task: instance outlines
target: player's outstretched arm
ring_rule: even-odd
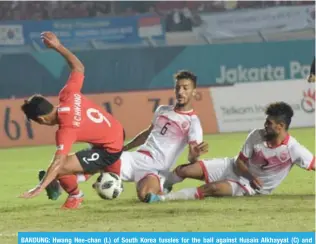
[[[47,170],[47,172],[46,174],[40,183],[41,188],[44,189],[59,175],[61,167],[66,159],[67,155],[55,155],[55,156],[51,164]]]
[[[147,139],[153,128],[153,127],[152,123],[148,128],[141,132],[137,135],[128,143],[124,146],[123,150],[126,151],[130,150],[143,144],[144,144]]]
[[[49,168],[48,169],[46,174],[42,180],[39,185],[29,191],[22,194],[21,197],[26,198],[32,198],[40,194],[59,174],[61,170],[63,164],[66,159],[67,156],[65,155],[55,155],[55,156]]]
[[[84,66],[82,63],[72,52],[62,45],[56,35],[52,32],[44,32],[40,35],[45,45],[49,48],[53,49],[62,55],[66,60],[72,71],[76,71],[79,72],[84,73]]]

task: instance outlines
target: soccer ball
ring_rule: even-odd
[[[123,183],[120,177],[116,174],[109,172],[105,172],[100,174],[96,181],[93,185],[93,187],[101,198],[107,200],[111,200],[119,197],[120,195],[123,191]]]

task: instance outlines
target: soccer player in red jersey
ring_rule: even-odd
[[[71,73],[66,84],[59,94],[59,105],[55,106],[42,96],[38,95],[33,96],[24,102],[21,108],[28,119],[40,124],[51,126],[57,125],[56,140],[57,151],[53,160],[40,184],[20,196],[24,198],[30,198],[35,197],[51,184],[59,180],[63,188],[68,192],[69,196],[63,206],[65,208],[78,208],[84,198],[78,188],[76,173],[82,173],[93,174],[102,171],[113,172],[120,176],[120,168],[121,164],[120,157],[122,152],[124,140],[124,130],[120,122],[102,108],[91,101],[80,92],[84,81],[84,66],[77,57],[61,44],[59,40],[53,32],[43,32],[42,37],[43,41],[47,47],[53,49],[62,55],[68,63],[71,69]],[[91,144],[91,148],[80,151],[74,154],[69,153],[74,142],[85,142]]]

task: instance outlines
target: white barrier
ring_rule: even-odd
[[[265,107],[270,103],[279,101],[283,101],[290,104],[294,111],[294,116],[292,120],[291,127],[311,127],[315,125],[315,86],[307,83],[305,80],[293,80],[289,81],[281,81],[239,84],[229,87],[220,87],[210,89],[213,100],[213,104],[217,118],[219,132],[227,132],[248,131],[254,128],[259,128],[263,126],[265,119]]]

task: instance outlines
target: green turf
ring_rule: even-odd
[[[133,183],[125,183],[125,191],[120,198],[112,201],[101,200],[92,190],[91,185],[96,176],[88,182],[81,185],[86,195],[86,200],[80,210],[67,211],[58,209],[66,198],[64,193],[58,201],[49,201],[44,193],[36,198],[28,200],[16,198],[19,194],[29,189],[37,184],[37,173],[39,169],[46,168],[54,151],[54,147],[41,147],[7,149],[0,150],[1,160],[0,176],[2,182],[0,202],[0,244],[7,244],[16,243],[16,232],[21,231],[314,231],[315,215],[314,172],[307,172],[295,166],[290,174],[273,195],[264,197],[209,199],[202,201],[195,201],[160,203],[149,205],[137,201]],[[210,146],[209,157],[233,156],[238,153],[246,136],[245,132],[236,134],[225,134],[206,136]],[[291,134],[314,153],[314,129],[291,130]],[[174,187],[176,189],[201,184],[198,181],[188,180]],[[187,151],[178,162],[184,164]],[[84,145],[77,145],[76,149],[80,148]]]

